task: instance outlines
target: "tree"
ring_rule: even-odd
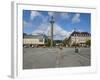
[[[91,46],[91,40],[87,40],[86,43],[87,46]]]
[[[64,46],[68,45],[69,47],[70,45],[70,40],[68,39],[64,39],[62,43],[63,43]]]
[[[50,47],[51,43],[51,40],[50,39],[46,39],[46,46],[49,47]]]
[[[23,36],[27,35],[27,33],[23,33]]]

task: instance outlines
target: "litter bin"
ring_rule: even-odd
[[[75,53],[78,53],[79,52],[78,48],[75,48]]]

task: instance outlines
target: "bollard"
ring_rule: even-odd
[[[75,53],[79,53],[79,52],[78,48],[75,48]]]

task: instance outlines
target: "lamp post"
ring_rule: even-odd
[[[74,28],[75,36],[75,53],[78,53],[79,51],[76,45],[76,28]]]
[[[76,28],[74,28],[75,36],[75,50],[76,48]]]
[[[51,47],[53,47],[53,27],[55,20],[54,22],[54,18],[55,17],[51,16],[50,25],[51,23]]]

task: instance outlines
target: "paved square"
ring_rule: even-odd
[[[90,66],[91,64],[91,54],[90,50],[91,52],[90,48],[79,48],[79,53],[75,53],[75,48],[64,48],[61,50],[58,48],[23,48],[23,69],[34,69],[45,68],[49,68],[64,67],[75,67],[86,66]]]

